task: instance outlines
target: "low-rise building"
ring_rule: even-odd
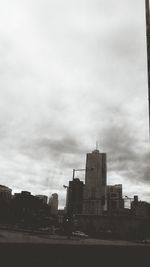
[[[47,204],[48,198],[46,195],[36,195],[35,197],[39,199],[43,204]]]
[[[107,206],[107,211],[110,213],[112,213],[123,210],[124,208],[124,201],[122,197],[122,184],[117,184],[115,185],[108,185],[106,188],[106,194],[107,198],[106,196]]]
[[[2,185],[0,185],[0,201],[3,202],[1,201],[8,202],[11,200],[12,196],[12,189],[9,188],[9,187]]]
[[[9,222],[10,218],[10,213],[11,209],[10,205],[11,205],[12,194],[12,190],[8,187],[3,185],[0,185],[0,222]]]
[[[150,218],[150,204],[144,201],[138,201],[138,196],[134,196],[134,200],[131,203],[131,211],[132,215],[138,216],[139,217]]]
[[[12,217],[14,222],[16,223],[20,223],[24,226],[36,227],[41,226],[48,225],[49,220],[50,216],[49,208],[47,204],[45,204],[39,199],[27,191],[23,191],[20,193],[15,193],[15,194],[12,201]]]

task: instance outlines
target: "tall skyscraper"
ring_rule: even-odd
[[[86,214],[101,215],[104,209],[105,203],[105,198],[106,182],[107,176],[106,157],[106,153],[100,153],[97,149],[92,152],[87,154],[86,163],[86,168],[85,179],[83,207],[83,214]]]

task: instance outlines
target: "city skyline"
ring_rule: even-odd
[[[138,194],[139,198],[150,202],[149,187],[149,141],[148,118],[147,74],[146,41],[145,6],[144,1],[137,0],[129,1],[117,0],[103,1],[92,0],[68,1],[44,1],[38,0],[35,5],[33,0],[22,3],[17,0],[11,2],[7,0],[2,4],[0,20],[1,56],[0,104],[1,112],[0,123],[1,127],[0,134],[1,138],[0,147],[0,183],[9,186],[15,193],[24,190],[28,190],[35,194],[51,195],[53,193],[58,193],[61,207],[65,205],[66,192],[63,188],[63,184],[67,184],[72,175],[72,169],[85,167],[85,154],[94,150],[96,139],[99,143],[99,151],[107,153],[108,177],[108,184],[123,184],[123,194],[131,196]],[[84,179],[84,175],[80,174],[80,178]]]

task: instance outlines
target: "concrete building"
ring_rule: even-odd
[[[122,184],[119,184],[115,185],[108,185],[106,188],[106,197],[107,207],[107,211],[110,213],[118,212],[124,209],[124,201],[122,197]]]
[[[35,197],[39,199],[43,204],[47,204],[48,198],[46,195],[36,195]]]
[[[0,185],[0,222],[7,223],[9,222],[10,218],[11,207],[12,191],[11,189],[3,185]]]
[[[132,215],[139,217],[148,218],[150,218],[150,204],[144,201],[138,201],[138,196],[134,196],[134,201],[131,202],[131,211]]]
[[[134,240],[143,237],[142,229],[143,227],[144,219],[145,218],[128,215],[115,215],[113,214],[109,216],[107,215],[96,216],[98,215],[76,215],[75,220],[76,220],[78,224],[78,228],[82,231],[90,235],[90,236],[99,237],[103,239],[107,238],[112,239],[110,238],[125,239],[131,239],[133,238]]]
[[[79,214],[83,213],[82,212],[83,198],[83,189],[84,185],[82,181],[81,181],[77,178],[75,178],[71,181],[69,181],[69,187],[67,189],[67,198],[66,207],[66,211],[68,215]]]
[[[3,185],[0,185],[0,201],[3,202],[9,202],[11,200],[12,196],[12,190],[10,188]]]
[[[45,204],[41,201],[35,196],[30,193],[31,192],[25,191],[20,192],[22,193],[15,193],[14,197],[12,201],[12,206],[11,204],[13,222],[17,223],[21,223],[23,226],[32,227],[32,228],[41,226],[45,227],[44,226],[48,225],[50,216],[50,211],[48,205]]]
[[[83,207],[83,214],[100,215],[102,214],[104,209],[105,203],[105,195],[107,174],[106,159],[106,153],[100,153],[99,150],[95,150],[91,153],[87,153],[86,163],[85,184],[84,188]]]
[[[65,213],[64,209],[59,209],[58,212],[58,222],[59,224],[63,224],[64,221]]]
[[[51,214],[51,215],[56,216],[57,216],[58,212],[58,195],[59,194],[56,193],[52,194],[52,195],[49,199],[49,201],[48,205],[50,206]]]

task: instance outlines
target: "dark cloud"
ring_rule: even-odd
[[[118,175],[124,177],[124,181],[130,181],[130,183],[140,182],[143,183],[149,183],[150,173],[149,161],[150,159],[150,151],[148,142],[142,142],[142,139],[139,143],[138,135],[137,137],[136,132],[137,130],[135,126],[131,125],[129,119],[123,114],[121,110],[118,110],[119,114],[118,117],[114,111],[114,114],[117,120],[111,121],[110,120],[110,124],[107,128],[103,129],[103,134],[104,138],[103,141],[103,145],[107,151],[108,159],[108,172],[109,170],[108,177],[111,172],[115,172],[117,176]]]
[[[50,139],[37,140],[35,144],[38,149],[40,149],[40,148],[51,152],[51,154],[56,153],[57,155],[60,154],[76,154],[81,153],[81,144],[78,143],[80,142],[72,137],[69,138],[65,137],[60,140]],[[33,144],[34,146],[34,143]]]
[[[117,183],[125,183],[125,190],[140,193],[140,189],[135,185],[139,183],[143,191],[142,195],[148,199],[147,185],[149,184],[149,162],[147,96],[146,55],[144,1],[136,0],[129,1],[119,0],[112,0],[108,1],[100,0],[53,1],[41,0],[36,1],[28,0],[23,3],[18,0],[11,1],[5,0],[0,11],[0,53],[1,57],[0,68],[0,135],[1,139],[0,146],[0,166],[1,182],[11,187],[15,190],[30,190],[34,193],[44,193],[49,195],[55,191],[60,193],[60,205],[64,204],[65,193],[62,189],[62,185],[68,181],[72,175],[72,168],[85,167],[85,160],[86,152],[92,151],[95,147],[96,139],[100,144],[100,151],[107,151],[108,161],[108,180]]]

